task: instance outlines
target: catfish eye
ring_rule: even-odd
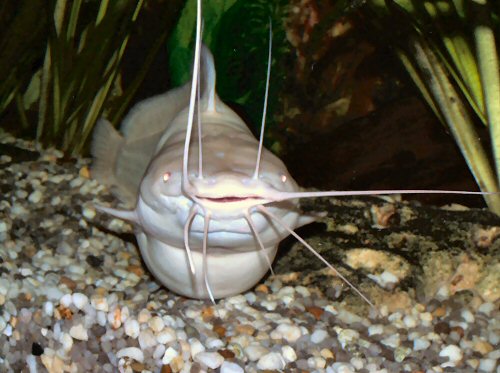
[[[287,180],[287,176],[283,174],[282,173],[281,178],[282,183],[285,183]]]
[[[170,179],[171,175],[171,173],[169,172],[165,172],[167,173],[164,173],[162,178],[164,183],[165,183]]]

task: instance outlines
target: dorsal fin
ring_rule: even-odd
[[[201,64],[200,64],[202,84],[201,97],[202,102],[207,102],[207,107],[202,109],[206,111],[216,111],[216,73],[214,63],[214,59],[212,54],[206,45],[202,45],[201,52]]]

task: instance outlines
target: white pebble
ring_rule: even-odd
[[[37,365],[37,361],[35,356],[30,354],[29,353],[26,357],[26,362],[28,367],[29,373],[36,373],[38,372]]]
[[[359,370],[363,369],[364,365],[363,359],[362,359],[358,357],[353,357],[352,359],[351,357],[350,363],[355,369],[359,371]]]
[[[72,302],[72,298],[71,294],[66,294],[62,296],[60,300],[60,303],[62,306],[67,308],[71,306]]]
[[[108,302],[107,302],[106,298],[103,297],[98,295],[93,295],[91,298],[91,303],[94,308],[98,311],[101,311],[108,312],[109,310]]]
[[[448,345],[442,349],[439,354],[440,357],[446,357],[450,360],[449,361],[440,365],[443,367],[455,366],[457,362],[459,362],[463,357],[463,353],[461,349],[457,346],[455,345]]]
[[[496,307],[495,307],[494,303],[488,302],[486,303],[484,303],[479,306],[478,311],[483,313],[487,316],[490,316],[491,312],[495,310]]]
[[[293,362],[297,360],[297,356],[295,350],[290,346],[286,345],[281,348],[282,355],[286,362]]]
[[[165,352],[165,353],[162,359],[162,363],[165,364],[169,364],[172,360],[174,358],[179,355],[178,351],[176,351],[173,347],[169,347]]]
[[[212,369],[216,369],[221,366],[224,361],[224,359],[219,353],[215,352],[200,352],[194,357],[194,361],[195,361],[208,367]]]
[[[166,349],[164,345],[160,344],[158,344],[155,349],[153,353],[153,359],[155,359],[156,360],[161,358],[164,354]]]
[[[85,341],[89,340],[88,339],[88,335],[87,331],[82,324],[76,324],[70,328],[69,334],[75,339]]]
[[[40,190],[35,190],[29,195],[28,200],[32,203],[36,204],[36,203],[40,202],[43,196],[43,195]]]
[[[256,344],[255,345],[251,345],[245,348],[245,353],[250,361],[256,361],[259,359],[268,352],[268,349],[263,346]]]
[[[85,294],[76,292],[72,296],[72,301],[76,308],[80,310],[81,310],[89,303],[89,299],[88,298]]]
[[[143,362],[144,360],[144,355],[142,351],[139,348],[135,347],[129,347],[121,349],[117,352],[116,356],[119,360],[119,358],[128,357],[134,360],[139,362]]]
[[[426,350],[430,345],[431,344],[428,340],[420,338],[416,338],[414,341],[414,347],[413,347],[415,351]]]
[[[302,335],[301,330],[298,326],[293,325],[289,324],[280,324],[276,329],[271,332],[270,337],[273,339],[284,339],[288,342],[292,343],[298,340],[301,336]]]
[[[221,366],[220,373],[244,373],[244,370],[237,364],[232,362],[226,361],[224,361]]]
[[[105,327],[107,324],[107,315],[106,313],[102,311],[98,311],[96,314],[96,319],[98,324],[101,326]]]
[[[319,329],[317,329],[312,333],[310,338],[312,342],[316,344],[320,343],[325,340],[328,336],[328,334],[325,330]]]
[[[307,361],[308,367],[312,369],[324,369],[326,365],[326,361],[324,358],[320,357],[309,357]]]
[[[338,339],[344,349],[346,345],[351,343],[357,339],[359,338],[359,332],[349,329],[342,329],[338,334]]]
[[[406,315],[403,319],[403,321],[406,327],[409,328],[415,328],[417,325],[417,321],[415,317],[411,315]]]
[[[177,338],[175,330],[169,327],[167,327],[157,334],[156,338],[158,343],[163,344],[167,344],[171,342],[176,340]]]
[[[285,368],[286,363],[282,356],[279,353],[275,352],[271,352],[261,357],[257,363],[257,368],[261,370],[281,370]]]
[[[82,209],[82,215],[86,218],[90,220],[91,220],[95,217],[96,213],[96,211],[94,208],[90,207],[87,206]]]
[[[326,373],[355,373],[355,369],[351,364],[347,363],[339,362],[335,362],[337,363],[334,363],[326,369]]]
[[[205,344],[206,348],[211,349],[219,349],[223,347],[224,347],[225,343],[221,340],[217,338],[208,337],[205,341]]]
[[[397,333],[395,333],[381,340],[381,343],[388,347],[395,348],[399,346],[400,344],[400,335]]]
[[[370,325],[368,328],[368,335],[370,336],[379,334],[383,334],[384,329],[383,325],[379,324],[374,324],[376,325]]]
[[[125,332],[126,335],[134,339],[135,339],[139,336],[140,330],[139,322],[137,320],[129,318],[125,322],[124,326]]]
[[[160,332],[164,327],[164,323],[162,318],[158,316],[153,316],[148,322],[149,327],[156,333]]]
[[[139,344],[142,350],[144,350],[148,348],[156,346],[157,342],[155,337],[151,331],[146,329],[147,330],[142,330],[139,334],[138,338]]]
[[[64,351],[69,352],[71,349],[73,345],[73,338],[67,333],[62,333],[60,337],[59,341],[62,345],[62,347]]]
[[[43,307],[43,311],[46,316],[52,317],[54,310],[54,306],[52,302],[48,301],[44,303]]]
[[[461,315],[465,322],[470,323],[474,323],[475,319],[475,318],[471,311],[467,309],[463,309],[461,312]]]
[[[485,372],[494,372],[496,367],[497,367],[496,360],[492,359],[481,359],[479,363],[479,370]]]
[[[191,355],[193,358],[199,353],[205,351],[205,347],[199,340],[195,338],[191,338],[189,341],[191,353]]]

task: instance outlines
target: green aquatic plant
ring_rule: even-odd
[[[165,22],[160,32],[154,35],[152,44],[144,53],[144,58],[125,88],[121,87],[122,65],[126,50],[133,32],[137,31],[139,16],[153,1],[141,0],[132,2],[125,0],[75,0],[70,2],[65,0],[51,0],[47,2],[37,2],[26,6],[21,3],[8,7],[4,5],[0,10],[0,21],[8,15],[13,19],[9,24],[9,33],[1,40],[3,47],[11,45],[23,36],[32,43],[17,43],[18,48],[10,48],[8,53],[0,54],[0,73],[8,73],[0,84],[0,115],[14,102],[23,128],[32,129],[38,144],[45,147],[55,146],[71,156],[81,154],[85,151],[96,121],[104,115],[115,124],[122,118],[132,99],[160,48],[165,45],[171,22]],[[172,2],[160,1],[153,4],[162,11],[161,22],[171,17]],[[35,27],[37,23],[31,19],[39,16],[46,13],[41,26]],[[12,63],[17,56],[22,63],[16,65]],[[34,111],[38,117],[33,120]],[[5,68],[14,65],[12,69]]]
[[[391,44],[425,99],[439,119],[448,127],[463,155],[480,189],[486,192],[500,192],[500,84],[498,54],[496,50],[495,34],[499,31],[498,12],[488,0],[431,0],[427,1],[413,0],[368,0],[368,6],[376,14],[371,18],[382,40]],[[493,156],[492,163],[476,129],[476,122],[487,127]],[[489,208],[500,215],[500,195],[485,195],[484,198]]]
[[[272,93],[279,90],[285,74],[281,60],[290,49],[286,40],[284,22],[288,9],[288,1],[280,0],[260,0],[256,1],[240,0],[215,0],[213,1],[203,1],[203,40],[214,55],[217,74],[217,92],[224,101],[244,106],[250,123],[257,126],[260,122],[265,85],[269,36],[269,24],[272,23],[273,33],[273,60],[270,87],[270,99],[269,106],[271,113],[279,97]],[[190,78],[192,65],[192,54],[194,42],[195,10],[196,0],[188,0],[177,25],[169,41],[169,67],[174,85],[181,85]]]

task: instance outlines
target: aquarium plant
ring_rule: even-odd
[[[500,188],[500,90],[499,67],[495,36],[499,31],[499,8],[494,6],[493,1],[481,0],[369,0],[365,9],[374,13],[371,19],[381,41],[391,44],[426,101],[438,117],[449,129],[462,153],[480,189],[486,192],[498,192]],[[483,196],[489,208],[500,215],[500,195],[492,194]],[[475,124],[486,125],[489,134],[490,150],[481,140]]]

